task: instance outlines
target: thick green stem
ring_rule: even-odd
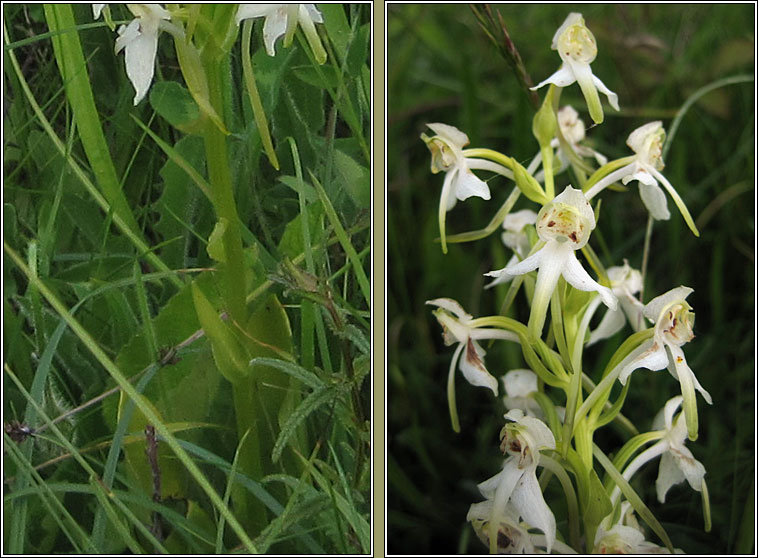
[[[226,219],[226,227],[223,237],[225,260],[222,276],[223,287],[222,291],[226,309],[237,324],[246,324],[245,295],[245,284],[241,236],[229,164],[226,136],[211,121],[206,126],[205,138],[206,161],[211,186],[214,206],[218,219]],[[205,65],[209,88],[210,102],[218,114],[223,114],[223,87],[221,69],[224,65],[216,63]]]

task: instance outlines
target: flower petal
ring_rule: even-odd
[[[587,63],[580,62],[569,58],[565,62],[570,65],[587,103],[590,115],[594,122],[598,124],[602,122],[604,118],[602,106],[599,97],[590,65]]]
[[[670,306],[678,302],[684,301],[694,290],[685,286],[680,286],[654,298],[645,305],[644,313],[646,317],[656,322],[660,319],[662,312]]]
[[[483,181],[474,175],[472,171],[465,165],[465,161],[461,163],[454,172],[456,172],[453,185],[453,190],[457,199],[463,201],[470,197],[474,196],[489,200],[491,197],[488,185]]]
[[[612,310],[608,309],[596,329],[591,332],[587,345],[589,346],[600,340],[609,338],[622,329],[626,321],[622,309]]]
[[[668,363],[668,356],[663,345],[651,341],[641,347],[641,352],[635,351],[629,355],[631,356],[637,353],[636,357],[631,358],[627,364],[622,369],[619,374],[619,380],[624,386],[629,375],[636,370],[640,368],[644,368],[653,371],[661,370],[667,367]]]
[[[666,452],[661,457],[659,468],[659,474],[656,480],[656,491],[659,502],[665,503],[665,497],[670,487],[685,480],[685,475],[677,465],[676,461],[670,452]]]
[[[547,84],[552,84],[562,88],[572,84],[576,81],[576,77],[571,69],[568,65],[564,64],[556,72],[541,82],[536,86],[529,88],[533,91],[538,89]]]
[[[563,276],[567,282],[576,288],[583,291],[595,291],[599,293],[604,303],[612,310],[617,310],[618,305],[618,301],[616,297],[610,289],[601,285],[592,279],[579,262],[573,250],[567,258],[562,271]]]
[[[467,313],[459,303],[453,299],[449,298],[439,298],[427,301],[424,304],[440,307],[452,313],[462,321],[472,320],[473,316]]]
[[[442,123],[428,123],[427,126],[439,136],[446,141],[453,147],[455,147],[460,150],[465,146],[469,144],[469,139],[467,135],[456,127]]]
[[[666,220],[670,219],[670,213],[667,207],[667,202],[665,194],[657,184],[657,180],[653,179],[654,184],[645,183],[642,181],[639,182],[639,190],[640,196],[645,206],[648,210],[653,219],[660,220]]]
[[[593,75],[593,82],[599,91],[606,95],[609,103],[616,111],[620,110],[618,102],[618,95],[608,89],[600,79]]]
[[[531,526],[541,530],[545,534],[547,541],[547,554],[551,551],[555,539],[556,529],[555,517],[545,501],[537,479],[535,470],[525,472],[511,493],[511,503],[525,521]]]
[[[459,363],[459,367],[467,381],[474,386],[486,387],[492,390],[496,397],[498,394],[498,384],[496,379],[489,373],[484,365],[483,358],[484,352],[476,342],[469,338]]]
[[[158,37],[157,27],[154,32],[146,31],[141,25],[140,19],[134,19],[126,28],[122,26],[119,30],[119,36],[116,41],[116,52],[125,49],[125,64],[127,74],[135,90],[134,104],[135,106],[145,97],[153,79]]]

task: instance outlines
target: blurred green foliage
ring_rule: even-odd
[[[445,380],[453,349],[443,346],[440,328],[423,302],[438,297],[454,297],[474,316],[496,314],[505,291],[483,290],[485,272],[502,267],[510,256],[496,235],[476,243],[452,245],[444,257],[437,241],[436,213],[443,177],[429,173],[430,155],[419,137],[428,122],[445,122],[468,133],[472,147],[493,147],[525,164],[539,151],[530,129],[535,109],[514,72],[480,28],[468,5],[389,5],[387,17],[388,319],[388,552],[441,554],[486,552],[465,519],[469,504],[483,500],[475,485],[494,475],[503,461],[496,444],[504,407],[486,390],[473,388],[457,373],[456,379],[462,434],[454,435],[447,412]],[[699,553],[752,552],[753,532],[749,516],[754,504],[754,235],[754,81],[718,88],[698,100],[684,116],[666,158],[663,172],[685,201],[702,234],[695,239],[670,201],[671,221],[655,223],[644,301],[681,284],[695,289],[689,300],[697,314],[696,338],[685,347],[690,366],[714,398],[712,408],[699,399],[700,438],[687,446],[706,467],[713,515],[713,530],[704,533],[700,496],[685,484],[671,490],[664,506],[657,503],[653,487],[658,464],[646,466],[632,482],[664,526],[676,547]],[[662,120],[667,131],[679,108],[699,89],[727,76],[754,74],[754,5],[493,5],[500,14],[534,84],[556,71],[561,59],[549,48],[554,32],[572,10],[582,13],[599,46],[592,71],[619,95],[620,112],[613,111],[605,102],[606,122],[587,131],[589,144],[612,159],[631,154],[624,141],[633,129],[651,120]],[[605,266],[621,265],[623,257],[639,269],[647,215],[634,186],[628,193],[606,192],[592,244]],[[654,415],[680,389],[668,372],[635,372],[624,413],[642,429],[648,429]],[[447,215],[448,235],[480,228],[487,223],[513,187],[499,176],[490,181],[491,202],[475,198],[459,204]],[[519,349],[502,343],[488,346],[487,366],[496,377],[523,365]],[[594,376],[627,332],[587,352],[585,363]],[[564,89],[561,104],[572,104],[586,123],[590,121],[578,85]],[[625,438],[610,427],[596,440],[607,452],[619,447]],[[523,294],[518,296],[519,317],[525,322]],[[557,192],[568,183],[569,174],[558,176]],[[515,209],[530,206],[523,198]]]

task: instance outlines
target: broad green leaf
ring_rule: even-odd
[[[161,81],[152,85],[149,95],[150,104],[158,114],[164,118],[174,127],[186,132],[197,129],[200,124],[201,114],[199,107],[188,90],[176,81]]]
[[[370,173],[369,169],[360,164],[351,157],[338,150],[334,150],[334,167],[336,178],[336,186],[343,189],[358,207],[364,209],[370,206],[371,189],[370,188]]]
[[[203,330],[210,341],[215,362],[218,370],[226,379],[235,384],[242,380],[247,373],[247,364],[249,360],[243,347],[236,338],[232,328],[223,321],[219,315],[219,311],[213,306],[197,284],[193,283],[191,287],[196,313]]]

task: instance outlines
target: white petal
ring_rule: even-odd
[[[603,301],[610,309],[615,311],[618,306],[618,301],[616,297],[610,289],[601,285],[592,279],[579,262],[573,250],[567,258],[562,273],[567,282],[576,288],[583,291],[595,291],[599,293]]]
[[[321,12],[316,8],[315,4],[301,4],[300,11],[301,17],[304,9],[307,15],[313,22],[318,23],[323,23],[323,18]]]
[[[98,4],[93,2],[92,6],[93,16],[94,19],[98,19],[100,16],[102,11],[107,4],[103,3]]]
[[[677,465],[676,461],[670,452],[666,452],[661,457],[659,468],[659,474],[656,480],[656,488],[658,500],[662,503],[665,503],[665,496],[670,487],[685,480],[685,475]]]
[[[504,388],[507,394],[512,397],[525,397],[538,390],[538,385],[537,376],[532,370],[526,369],[516,369],[508,372],[503,376],[502,380]]]
[[[511,495],[512,504],[526,522],[544,533],[547,540],[547,554],[551,551],[555,539],[556,529],[555,517],[545,501],[536,476],[536,472],[532,470],[525,473],[516,485]]]
[[[453,299],[447,298],[439,298],[427,301],[424,304],[440,307],[452,313],[462,321],[472,320],[473,316],[467,313],[459,303]]]
[[[593,82],[599,91],[606,95],[609,103],[616,111],[620,110],[618,102],[618,95],[608,89],[600,79],[593,75]]]
[[[629,375],[636,370],[640,368],[644,368],[653,371],[661,370],[667,367],[668,363],[668,357],[664,347],[651,341],[644,345],[645,350],[626,364],[621,371],[619,375],[619,380],[624,386]]]
[[[536,86],[529,89],[536,90],[547,84],[552,84],[562,88],[572,84],[577,80],[569,65],[563,64],[560,69],[546,79],[541,82]]]
[[[534,453],[543,449],[555,449],[556,443],[553,433],[545,423],[539,419],[529,416],[525,416],[517,422],[525,428],[525,433],[529,440],[530,448]]]
[[[266,17],[276,12],[276,11],[282,4],[240,4],[235,19],[236,23],[239,24],[241,20],[262,17]]]
[[[135,90],[134,105],[138,104],[145,96],[153,80],[158,37],[157,27],[155,32],[140,32],[140,20],[136,19],[125,28],[119,30],[120,35],[116,42],[117,51],[125,48],[125,62],[127,74]]]
[[[478,344],[470,338],[467,343],[459,362],[459,367],[467,381],[474,386],[486,387],[492,390],[496,397],[498,394],[498,384],[496,379],[487,371],[483,361],[484,352]]]
[[[507,265],[506,267],[500,270],[492,271],[485,274],[486,276],[497,277],[502,277],[504,274],[510,278],[530,272],[538,268],[541,264],[545,247],[543,248],[522,261]]]
[[[489,200],[491,196],[489,189],[486,183],[474,175],[465,165],[457,167],[457,174],[454,179],[453,190],[457,199],[463,201],[470,197],[474,196]]]
[[[435,132],[435,134],[447,141],[450,145],[460,149],[469,144],[469,139],[467,135],[456,127],[441,123],[430,123],[426,125]]]
[[[264,42],[267,54],[271,56],[275,56],[275,43],[278,38],[284,35],[287,29],[289,21],[288,11],[281,5],[275,11],[266,16],[263,32]]]
[[[624,313],[621,309],[613,310],[608,309],[595,330],[591,332],[587,345],[589,346],[600,340],[609,338],[622,329],[625,323]]]
[[[693,291],[693,289],[685,286],[680,286],[669,291],[653,299],[645,305],[644,313],[646,317],[656,322],[659,320],[661,314],[665,309],[673,304],[684,301]]]
[[[652,217],[657,220],[666,220],[670,219],[670,213],[667,207],[667,201],[665,195],[661,189],[657,184],[656,180],[654,184],[646,184],[640,181],[639,186],[640,197]]]

